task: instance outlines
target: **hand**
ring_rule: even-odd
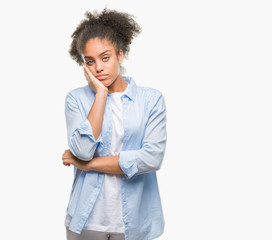
[[[108,92],[108,88],[106,87],[96,78],[94,76],[91,72],[84,63],[83,67],[84,71],[84,74],[88,83],[89,87],[96,93],[101,92],[106,93]]]
[[[66,166],[70,166],[70,164],[73,164],[74,166],[76,159],[76,157],[71,153],[70,149],[66,149],[68,150],[65,150],[62,156],[63,161],[63,165]]]
[[[91,170],[91,162],[87,161],[83,161],[74,156],[70,150],[71,149],[66,149],[68,150],[65,150],[62,156],[63,161],[63,165],[66,166],[70,166],[71,164],[80,169],[84,171],[88,171]]]

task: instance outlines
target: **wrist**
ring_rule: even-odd
[[[93,166],[94,161],[92,161],[96,158],[94,158],[88,162],[87,167],[87,171],[95,171],[94,164]]]
[[[108,90],[105,86],[105,89],[98,90],[96,93],[97,96],[105,96],[103,97],[107,96],[108,92]]]

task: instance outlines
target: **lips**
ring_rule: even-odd
[[[95,76],[97,79],[102,80],[106,79],[108,76],[107,74],[102,74],[104,75],[99,75]]]

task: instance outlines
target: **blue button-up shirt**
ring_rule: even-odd
[[[121,195],[123,218],[125,229],[125,240],[138,240],[153,239],[161,235],[164,229],[164,220],[156,174],[156,171],[160,169],[164,156],[167,137],[166,130],[166,108],[163,96],[159,91],[152,88],[142,87],[138,87],[131,77],[122,76],[129,85],[126,92],[122,95],[124,135],[123,140],[123,146],[119,156],[119,165],[125,174],[121,175]],[[94,157],[105,156],[109,156],[111,143],[112,131],[112,122],[111,97],[108,93],[104,114],[102,129],[100,135],[97,139],[94,138],[92,128],[87,117],[91,108],[95,98],[95,94],[88,85],[71,90],[66,96],[65,103],[65,112],[67,128],[68,142],[69,147],[74,156],[82,160],[89,161]],[[88,222],[88,216],[90,215],[102,185],[104,177],[104,173],[93,171],[83,171],[74,167],[74,179],[67,209],[67,213],[72,217],[69,228],[72,231],[79,234]]]

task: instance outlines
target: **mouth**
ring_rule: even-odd
[[[95,76],[98,80],[105,80],[108,76],[108,74],[101,74],[103,75],[99,75]]]

